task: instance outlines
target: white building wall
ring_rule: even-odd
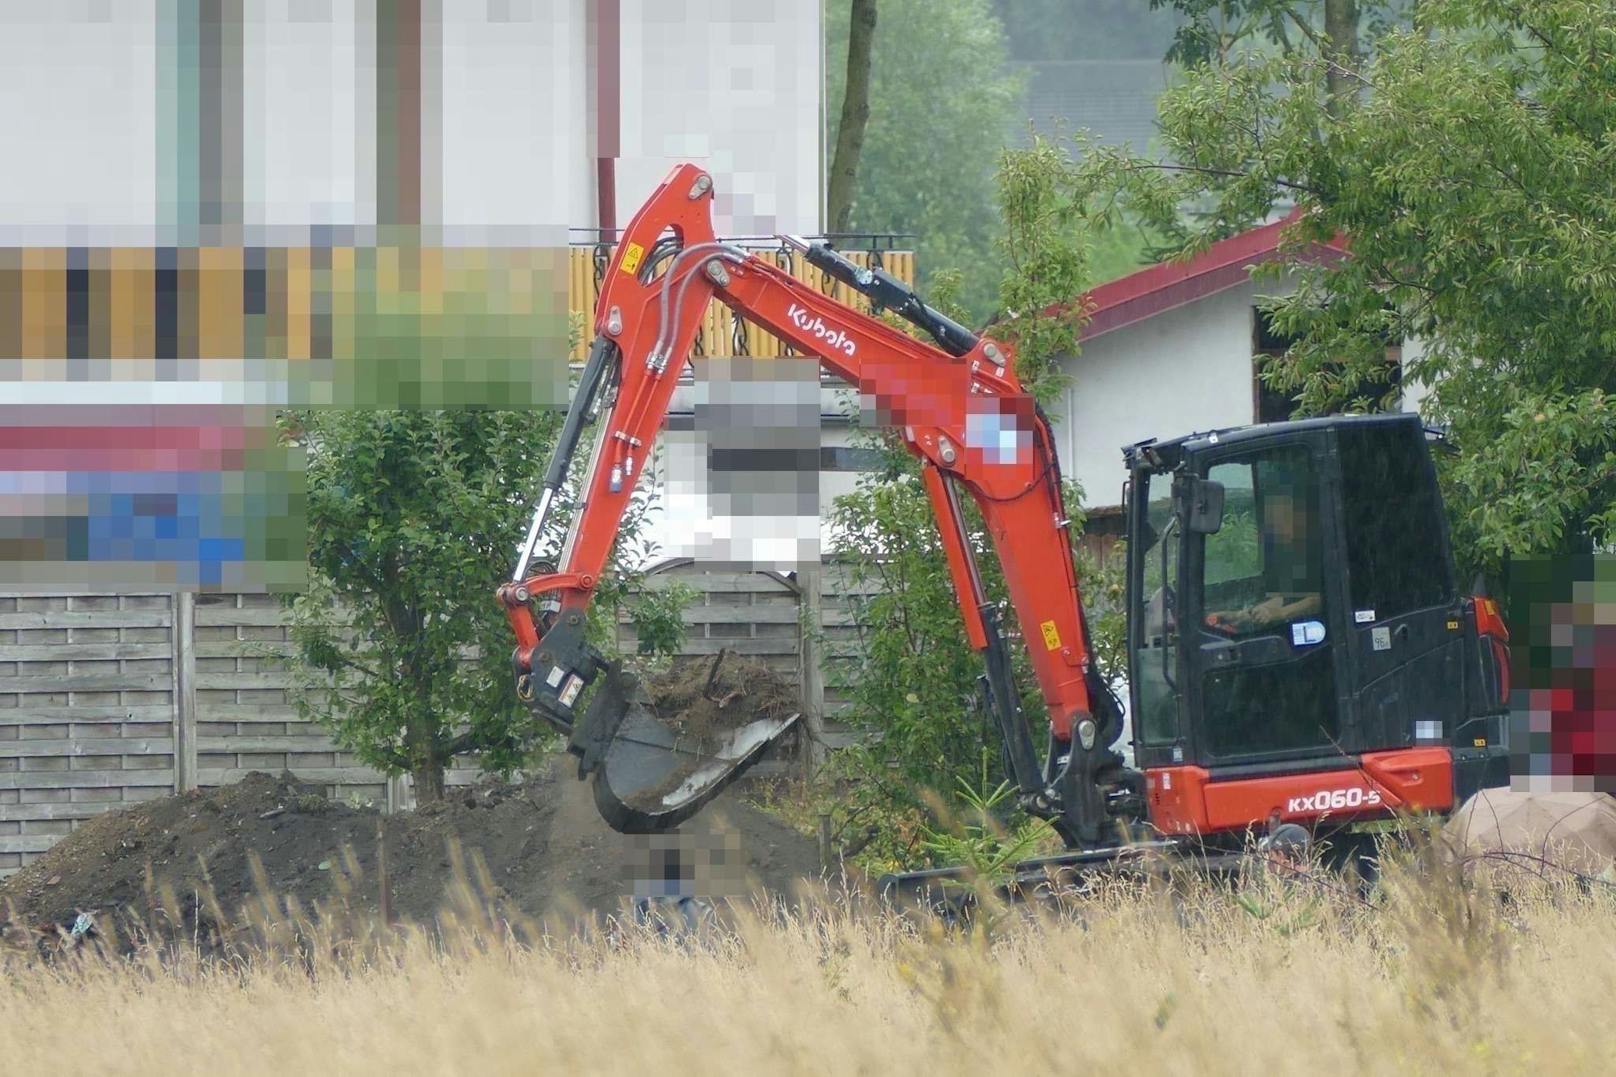
[[[1054,417],[1064,473],[1081,483],[1085,507],[1117,506],[1125,475],[1120,448],[1151,437],[1168,438],[1199,430],[1250,423],[1253,419],[1253,306],[1259,287],[1249,282],[1109,333],[1086,344],[1080,356],[1062,361],[1072,380],[1067,389],[1064,414]],[[1263,295],[1273,293],[1273,284],[1262,288]]]
[[[1125,474],[1120,448],[1150,438],[1167,438],[1255,421],[1255,369],[1253,364],[1255,307],[1259,297],[1285,293],[1287,282],[1248,282],[1112,332],[1086,343],[1080,356],[1062,361],[1073,382],[1067,387],[1064,413],[1054,418],[1064,473],[1082,484],[1085,508],[1118,506]],[[1429,391],[1423,385],[1410,381],[1404,383],[1402,410],[1418,412]],[[1410,338],[1402,348],[1405,365],[1423,354],[1422,342]]]
[[[621,7],[621,152],[616,165],[619,227],[625,223],[672,166],[691,160],[710,167],[715,179],[715,224],[720,235],[812,234],[821,231],[820,161],[821,5],[793,0],[623,0]]]
[[[1403,410],[1424,412],[1426,400],[1429,394],[1429,387],[1406,376],[1403,385]],[[1404,343],[1402,349],[1402,360],[1406,371],[1409,364],[1417,362],[1424,355],[1425,347],[1424,341],[1419,338],[1409,338]]]
[[[595,173],[592,159],[587,0],[511,0],[503,5],[457,0],[441,4],[423,61],[423,209],[449,245],[565,245],[568,226],[595,223]],[[159,109],[159,17],[155,0],[71,0],[57,4],[0,4],[0,146],[28,148],[8,155],[0,186],[0,244],[28,246],[149,246],[159,241],[160,124]],[[375,0],[323,0],[317,3],[247,4],[242,32],[242,179],[244,238],[249,244],[306,244],[310,225],[362,229],[375,223]],[[701,112],[682,114],[683,129],[706,129]]]
[[[122,0],[115,4],[77,2],[0,4],[0,195],[0,246],[143,246],[157,239],[157,45],[155,0]]]
[[[250,245],[300,245],[310,242],[309,227],[362,228],[375,225],[375,30],[356,0],[335,0],[325,5],[249,5],[242,37],[242,180],[244,240]]]
[[[433,132],[423,131],[423,165],[439,175],[422,177],[427,191],[435,179],[441,186],[441,221],[445,243],[452,245],[565,245],[568,227],[595,225],[595,166],[591,146],[590,77],[587,0],[516,0],[504,4],[448,3],[443,5],[440,113],[436,122],[440,149],[429,144]]]

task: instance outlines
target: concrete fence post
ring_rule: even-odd
[[[173,737],[175,792],[183,792],[197,787],[197,737],[194,639],[195,635],[195,594],[186,590],[172,594]]]
[[[412,807],[411,800],[411,789],[408,775],[392,775],[387,778],[385,797],[385,811],[390,814],[406,811]]]
[[[797,573],[798,623],[800,647],[800,689],[808,740],[804,761],[805,769],[811,773],[824,761],[824,682],[822,632],[822,606],[823,588],[822,565],[816,560],[799,566]]]

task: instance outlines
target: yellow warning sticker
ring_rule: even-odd
[[[622,271],[629,274],[635,273],[642,260],[644,252],[642,247],[636,243],[630,242],[624,249],[621,265]]]
[[[1052,651],[1060,648],[1061,642],[1056,624],[1052,619],[1041,623],[1042,635],[1047,649]]]
[[[1460,626],[1460,622],[1457,620],[1448,620],[1446,624],[1447,630],[1458,630]]]

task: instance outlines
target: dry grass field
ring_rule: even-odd
[[[1038,917],[1010,914],[969,934],[878,912],[847,896],[681,938],[634,929],[591,937],[550,936],[486,913],[467,891],[434,932],[367,928],[265,902],[252,910],[251,941],[225,960],[199,961],[189,941],[108,960],[82,950],[43,962],[15,947],[0,965],[0,1069],[13,1074],[594,1073],[878,1073],[1094,1072],[1244,1074],[1609,1072],[1616,1050],[1616,900],[1607,885],[1511,874],[1507,901],[1490,885],[1461,886],[1443,872],[1392,871],[1369,903],[1317,880],[1264,877],[1238,891],[1201,884],[1179,892],[1100,893]]]

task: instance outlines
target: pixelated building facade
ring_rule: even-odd
[[[295,589],[303,578],[299,458],[275,439],[277,407],[563,407],[615,229],[673,162],[694,157],[727,178],[715,208],[721,232],[754,237],[819,232],[822,69],[818,5],[721,0],[657,3],[526,0],[243,3],[239,0],[78,1],[0,11],[0,81],[22,105],[0,117],[0,137],[12,148],[0,194],[0,589]],[[780,343],[714,304],[693,358],[781,359]],[[885,241],[853,256],[912,280],[913,256]],[[824,289],[857,300],[766,238],[758,248]],[[673,426],[692,426],[694,388],[682,391]],[[827,385],[823,415],[844,411]]]

